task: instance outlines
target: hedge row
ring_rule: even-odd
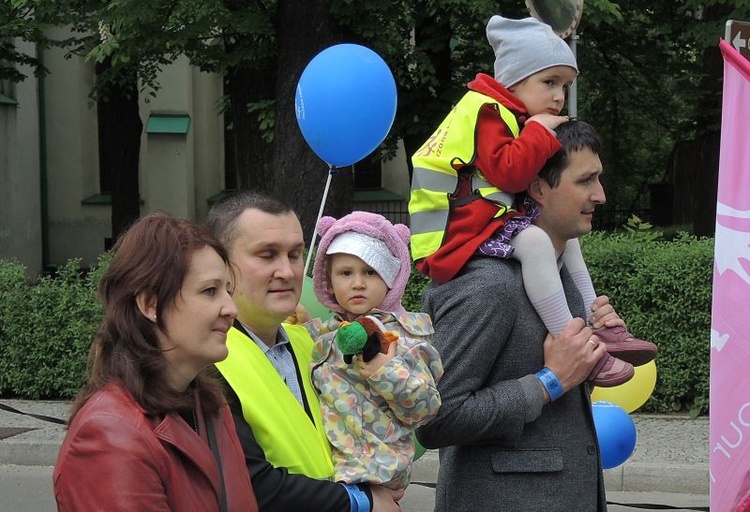
[[[658,344],[656,389],[641,411],[660,412],[687,410],[695,415],[708,413],[708,394],[713,241],[680,234],[672,241],[660,241],[658,233],[636,231],[624,234],[595,233],[582,239],[582,247],[598,293],[608,295],[632,332]],[[0,261],[0,394],[35,399],[73,397],[83,382],[87,352],[101,316],[101,307],[95,298],[96,285],[106,266],[105,257],[89,272],[81,272],[79,260],[71,260],[53,276],[45,276],[29,284],[24,266],[10,261]],[[414,272],[404,297],[405,308],[420,310],[422,293],[429,280]]]
[[[70,260],[53,276],[45,276],[29,284],[24,265],[11,261],[0,261],[0,364],[0,394],[34,399],[47,398],[72,398],[83,383],[88,349],[102,314],[102,309],[96,298],[96,286],[103,270],[103,262],[86,274],[82,273],[79,260]]]

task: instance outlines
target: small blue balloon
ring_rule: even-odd
[[[394,122],[397,103],[396,83],[390,70],[379,54],[363,46],[354,44],[339,44],[323,50],[310,61],[303,72],[297,86],[295,98],[296,117],[303,136],[310,147],[323,161],[333,167],[342,167],[354,164],[373,152],[384,140]]]
[[[634,423],[628,413],[621,407],[610,402],[597,401],[592,404],[594,421],[601,454],[603,469],[610,469],[618,466],[625,462],[632,454],[635,448],[637,435]]]

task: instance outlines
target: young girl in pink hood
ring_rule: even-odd
[[[401,301],[411,270],[410,256],[407,244],[410,235],[408,227],[402,224],[394,225],[380,215],[357,211],[338,219],[322,217],[315,228],[321,237],[313,268],[314,290],[319,301],[336,314],[326,322],[316,319],[305,324],[315,341],[312,368],[312,380],[320,399],[325,429],[332,447],[336,479],[348,484],[377,483],[395,490],[408,486],[415,450],[413,430],[434,417],[442,403],[436,385],[443,372],[441,360],[431,343],[434,331],[428,314],[405,311]]]

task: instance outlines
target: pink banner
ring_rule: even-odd
[[[710,398],[710,436],[711,510],[722,511],[750,510],[750,62],[743,57],[727,42],[721,41],[720,46],[724,59],[723,99],[715,246],[711,337]]]

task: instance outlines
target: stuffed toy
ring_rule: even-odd
[[[387,353],[389,344],[398,340],[398,333],[391,331],[386,331],[382,323],[376,317],[368,315],[359,317],[351,322],[342,321],[336,335],[336,344],[343,354],[345,363],[350,364],[354,355],[361,354],[364,362],[369,362],[378,352]]]

